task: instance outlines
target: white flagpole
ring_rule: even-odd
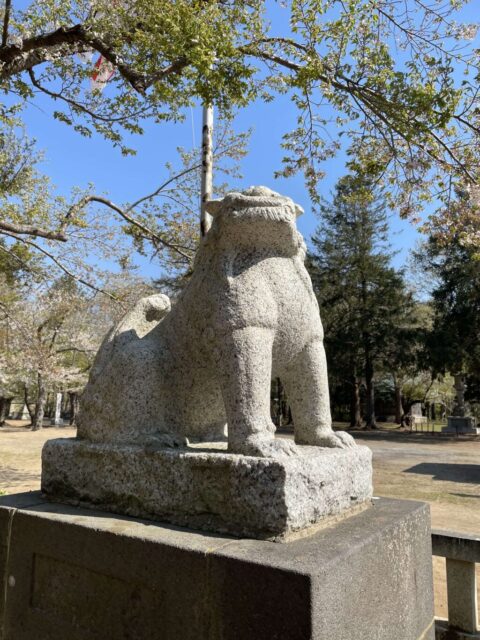
[[[202,115],[202,163],[201,186],[201,204],[200,227],[202,237],[206,235],[211,225],[211,217],[206,210],[206,203],[212,199],[213,163],[213,105],[204,105]]]

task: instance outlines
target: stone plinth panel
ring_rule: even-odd
[[[118,513],[170,522],[193,528],[258,538],[273,538],[285,536],[369,502],[372,495],[371,449],[362,446],[340,449],[299,446],[300,455],[278,458],[262,458],[235,454],[205,446],[150,450],[140,446],[90,443],[79,439],[55,439],[45,443],[42,456],[42,490],[49,499],[68,503],[90,505]]]
[[[428,506],[416,502],[380,499],[372,507],[308,537],[281,544],[265,541],[235,539],[42,501],[38,495],[0,497],[0,586],[3,594],[0,604],[0,637],[4,640],[295,640],[434,640],[431,543]]]

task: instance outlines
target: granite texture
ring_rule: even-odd
[[[362,446],[345,449],[333,449],[305,446],[298,446],[299,455],[279,458],[262,458],[228,453],[219,445],[215,448],[198,447],[146,449],[138,445],[98,444],[69,438],[46,441],[42,456],[42,489],[49,499],[94,505],[118,513],[167,521],[195,528],[258,538],[284,538],[295,532],[309,527],[330,516],[341,514],[355,506],[369,504],[372,493],[371,450]]]
[[[447,592],[448,612],[448,620],[451,627],[456,628],[465,632],[475,634],[478,629],[478,605],[476,575],[476,563],[447,558],[446,563]]]
[[[38,503],[15,501],[15,496],[0,498],[0,549],[4,549],[4,562],[0,562],[0,581],[4,576],[6,585],[0,604],[0,639],[8,640],[434,640],[432,570],[428,506],[416,502],[383,499],[375,501],[374,506],[312,536],[284,544],[209,535],[58,504],[42,504],[37,494]]]
[[[300,454],[291,440],[275,439],[270,413],[270,387],[272,375],[280,377],[286,388],[294,419],[296,443],[337,448],[353,447],[355,443],[349,434],[332,431],[323,333],[317,302],[304,264],[305,244],[296,227],[296,218],[303,210],[291,200],[264,187],[253,187],[241,193],[233,191],[222,200],[209,202],[208,211],[213,217],[212,227],[201,243],[190,282],[172,309],[167,298],[161,295],[143,299],[107,337],[99,352],[82,399],[78,425],[78,436],[93,442],[130,443],[157,443],[170,446],[186,444],[187,439],[208,440],[224,436],[228,422],[228,445],[231,452],[262,457],[282,457]]]

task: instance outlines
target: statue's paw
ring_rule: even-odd
[[[310,443],[320,447],[339,448],[351,448],[356,446],[354,438],[349,434],[344,431],[339,431],[335,432],[331,431],[324,434],[320,434],[316,439],[314,443]]]
[[[239,446],[229,447],[229,450],[235,453],[239,453],[250,456],[272,458],[279,458],[299,455],[299,450],[295,443],[290,440],[282,439],[269,439],[267,440],[253,439],[252,440],[248,440]]]
[[[142,437],[142,443],[147,451],[158,450],[156,449],[167,448],[183,447],[188,445],[188,438],[174,434],[162,433],[155,433]]]

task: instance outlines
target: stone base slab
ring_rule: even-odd
[[[415,502],[385,499],[375,500],[372,507],[310,537],[281,544],[256,540],[241,540],[47,502],[37,493],[0,498],[0,636],[1,640],[215,640],[434,640],[431,544],[428,506]]]
[[[203,446],[174,449],[147,450],[141,446],[102,444],[93,444],[83,440],[69,438],[46,441],[42,454],[42,491],[51,500],[85,506],[89,505],[117,513],[169,522],[191,528],[265,539],[281,539],[332,517],[369,503],[372,493],[372,469],[370,448],[359,446],[347,449],[331,449],[301,446],[301,455],[276,459],[236,455]]]
[[[459,435],[474,435],[472,436],[480,435],[480,428],[476,427],[468,429],[464,428],[458,429],[454,427],[442,427],[442,434]]]
[[[452,416],[448,416],[447,421],[447,426],[442,428],[442,433],[455,434],[480,435],[480,428],[477,426],[475,417]]]

